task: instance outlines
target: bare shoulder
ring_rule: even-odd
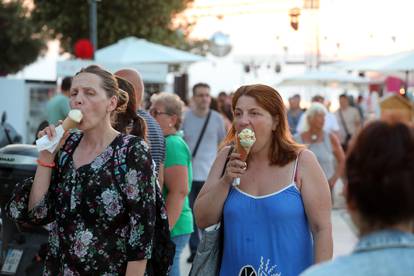
[[[317,162],[317,161],[316,157],[314,153],[308,149],[305,149],[300,152],[300,156],[298,161],[299,165],[300,166],[304,165],[308,165],[312,163]]]
[[[298,177],[300,181],[300,188],[304,187],[308,187],[319,186],[321,182],[326,182],[324,174],[319,164],[315,155],[312,151],[306,149],[302,151],[300,156],[299,161]],[[310,191],[306,189],[301,189],[301,191]]]

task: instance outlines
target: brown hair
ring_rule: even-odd
[[[146,138],[147,127],[144,119],[136,113],[137,108],[136,107],[135,91],[133,85],[128,81],[116,75],[116,79],[118,83],[119,88],[127,93],[128,93],[129,99],[125,112],[117,114],[116,120],[114,123],[114,128],[122,133],[126,133],[126,128],[132,124],[132,129],[130,133],[132,135],[134,135],[144,139]]]
[[[90,65],[89,67],[83,68],[78,72],[74,75],[76,76],[82,73],[89,73],[97,75],[101,80],[101,88],[105,91],[108,98],[115,96],[117,97],[117,106],[113,113],[125,112],[127,106],[128,100],[128,94],[124,91],[119,89],[117,80],[114,75],[97,65]]]
[[[276,165],[283,166],[296,159],[298,153],[303,147],[295,142],[292,137],[288,127],[286,111],[283,101],[279,93],[274,89],[266,85],[258,84],[250,85],[242,86],[236,90],[232,100],[232,111],[234,112],[238,99],[243,96],[248,96],[254,98],[259,105],[270,113],[273,118],[278,121],[278,125],[275,131],[272,132],[272,142],[269,154],[270,165]],[[224,146],[230,144],[235,140],[236,132],[233,124],[226,137],[223,142]]]
[[[206,88],[210,90],[210,86],[206,83],[199,83],[195,84],[192,88],[193,96],[196,96],[196,92],[198,88]]]
[[[375,121],[364,127],[358,135],[356,140],[349,150],[346,163],[346,174],[348,179],[346,198],[348,203],[355,204],[356,208],[368,225],[372,227],[385,227],[408,221],[414,217],[414,136],[413,129],[402,123],[392,123],[380,121]]]

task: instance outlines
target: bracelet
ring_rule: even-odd
[[[37,160],[37,164],[44,167],[50,168],[54,168],[56,166],[55,162],[49,163],[44,162],[38,159]]]

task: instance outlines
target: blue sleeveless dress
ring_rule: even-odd
[[[223,211],[224,219],[224,233],[223,256],[220,271],[220,276],[271,276],[296,276],[313,264],[313,241],[304,208],[301,195],[292,176],[292,183],[279,191],[268,195],[260,196],[253,196],[246,193],[237,188],[232,188],[226,200]],[[296,172],[297,160],[293,171]]]

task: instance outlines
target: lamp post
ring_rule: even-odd
[[[89,0],[89,6],[90,4],[89,11],[89,18],[90,38],[91,43],[92,41],[93,47],[93,54],[92,59],[95,59],[95,52],[98,46],[97,43],[97,1],[100,1],[98,0]]]

